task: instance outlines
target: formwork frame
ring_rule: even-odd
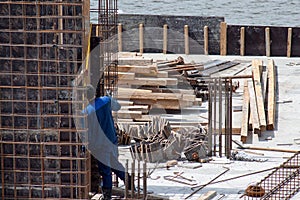
[[[0,195],[2,199],[34,199],[49,198],[72,199],[88,199],[89,185],[88,174],[90,170],[88,154],[81,154],[82,142],[78,136],[78,131],[74,124],[72,109],[72,81],[76,76],[84,58],[86,37],[86,21],[88,17],[89,1],[78,0],[30,1],[23,1],[0,1],[0,8],[1,21],[0,26],[0,140],[1,184]]]

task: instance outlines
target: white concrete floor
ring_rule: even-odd
[[[300,62],[300,58],[270,57],[251,57],[229,56],[182,55],[146,54],[142,54],[144,58],[152,58],[155,60],[172,60],[180,56],[184,58],[186,62],[204,62],[209,60],[218,59],[230,60],[239,59],[246,60],[261,59],[265,62],[269,59],[273,59],[276,65],[277,79],[277,94],[276,101],[277,111],[276,115],[277,123],[274,131],[267,131],[263,133],[261,137],[255,135],[248,143],[252,146],[299,150],[299,144],[296,139],[300,139]],[[168,170],[160,168],[155,170],[148,179],[148,190],[152,191],[156,194],[167,196],[171,199],[183,199],[193,192],[190,186],[166,180],[162,177],[167,175],[174,176],[174,172],[183,172],[183,176],[193,179],[198,184],[203,184],[207,183],[212,179],[225,170],[224,166],[230,169],[227,173],[216,179],[221,180],[245,174],[278,166],[289,157],[294,154],[287,153],[264,151],[254,151],[264,154],[263,156],[253,154],[249,154],[256,158],[267,159],[267,162],[257,162],[233,161],[222,158],[214,157],[214,160],[209,163],[203,163],[201,168],[193,169],[189,169],[188,167],[195,164],[180,161],[177,166],[173,167]],[[258,182],[271,171],[217,184],[211,184],[205,187],[200,191],[188,199],[198,199],[200,195],[212,190],[217,191],[218,195],[213,199],[219,199],[224,194],[225,196],[221,199],[230,199],[235,200],[240,198],[249,185]],[[292,198],[295,199],[300,199],[300,193]],[[239,140],[239,135],[234,137]],[[160,177],[156,180],[150,179]]]

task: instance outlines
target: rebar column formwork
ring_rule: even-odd
[[[99,0],[97,7],[90,8],[91,15],[98,19],[92,19],[92,28],[90,42],[90,56],[89,61],[90,83],[97,89],[96,96],[100,96],[107,95],[107,93],[116,97],[117,93],[117,80],[118,76],[117,67],[117,23],[117,0]],[[99,174],[97,166],[98,165],[92,164],[91,169],[91,191],[97,191],[99,184]],[[113,185],[118,186],[118,179],[116,178]],[[92,156],[92,163],[96,163],[96,159]],[[115,122],[117,119],[115,116]]]
[[[89,21],[89,1],[81,0],[27,0],[9,1],[1,0],[0,5],[0,132],[0,195],[2,199],[39,199],[48,198],[71,199],[87,199],[89,190],[89,155],[80,153],[82,145],[75,127],[72,112],[72,81],[76,76],[84,58],[86,38],[86,21]]]
[[[209,89],[208,114],[209,122],[208,127],[208,131],[209,155],[216,156],[218,152],[218,156],[223,157],[223,151],[225,155],[228,159],[230,157],[232,148],[232,82],[231,78],[223,78],[209,78],[208,80],[209,84],[208,89]]]
[[[97,23],[92,25],[92,32],[91,43],[92,47],[91,56],[93,57],[91,60],[91,84],[95,86],[99,82],[104,85],[105,91],[113,92],[114,95],[116,95],[117,89],[116,87],[117,83],[117,63],[118,65],[117,58],[118,60],[117,53],[118,49],[117,42],[117,15],[118,17],[117,8],[117,0],[98,0],[98,9],[91,9],[91,15],[97,15]],[[101,93],[98,95],[106,95],[105,93]]]

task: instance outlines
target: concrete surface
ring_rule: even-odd
[[[186,62],[203,62],[214,59],[221,59],[228,60],[241,59],[246,60],[261,59],[265,62],[269,59],[273,59],[275,63],[277,76],[277,95],[276,99],[277,103],[276,114],[277,123],[274,131],[267,131],[263,133],[261,137],[255,136],[248,141],[248,144],[260,147],[271,147],[285,149],[290,149],[299,150],[300,145],[297,141],[300,137],[300,122],[299,118],[300,114],[300,81],[298,81],[300,73],[300,58],[270,57],[251,57],[229,56],[215,56],[193,55],[180,55],[184,58]],[[222,158],[214,157],[210,163],[203,163],[201,167],[194,169],[190,169],[196,164],[185,161],[179,161],[177,165],[167,170],[164,168],[155,169],[148,181],[148,190],[152,191],[156,194],[167,196],[171,199],[183,199],[193,192],[191,186],[166,180],[162,177],[167,175],[174,176],[174,172],[183,172],[182,176],[195,180],[193,183],[199,184],[203,184],[207,183],[225,170],[227,166],[230,170],[216,180],[221,180],[278,166],[293,154],[288,153],[261,151],[253,151],[264,155],[247,154],[254,158],[268,160],[264,162],[257,162],[235,161],[229,160],[223,157]],[[226,199],[233,200],[240,199],[246,188],[251,184],[258,182],[272,171],[262,173],[221,183],[211,184],[205,187],[200,191],[188,199],[197,199],[203,194],[212,190],[217,192],[217,196],[212,199]],[[179,55],[147,54],[142,55],[146,58],[152,58],[155,60],[171,60],[176,59]],[[300,199],[299,193],[291,199]],[[149,164],[149,167],[155,168],[155,164]],[[234,136],[234,139],[239,139],[239,136]],[[153,178],[159,178],[156,180]],[[236,148],[235,144],[233,147]],[[163,166],[162,162],[160,165]]]

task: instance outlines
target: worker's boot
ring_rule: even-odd
[[[101,188],[102,192],[102,198],[101,196],[100,200],[111,200],[112,196],[111,198],[112,194],[112,189],[108,188]]]

